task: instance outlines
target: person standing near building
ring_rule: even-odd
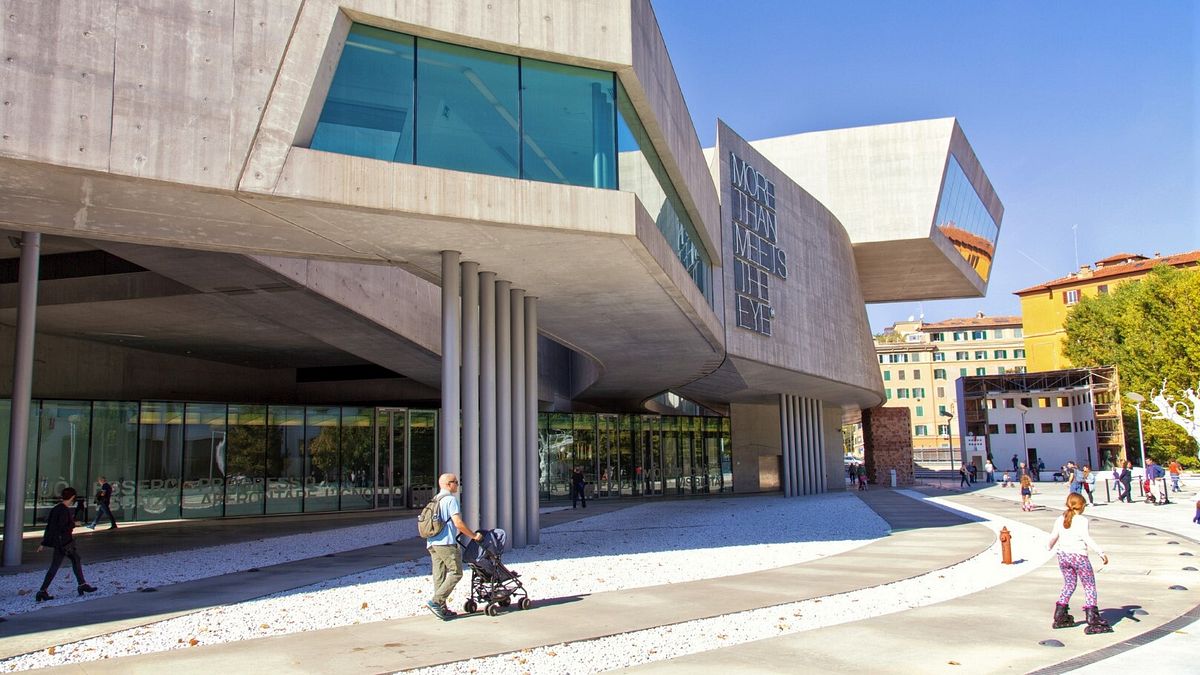
[[[1127,460],[1123,462],[1121,470],[1118,476],[1118,482],[1120,486],[1121,495],[1118,501],[1123,501],[1127,503],[1132,503],[1132,478],[1131,463]]]
[[[477,541],[481,541],[484,535],[472,531],[462,519],[461,506],[457,495],[460,485],[458,478],[454,473],[444,473],[438,479],[439,491],[437,496],[439,517],[444,526],[440,533],[425,540],[432,562],[432,578],[434,590],[433,596],[425,605],[436,616],[444,621],[451,619],[458,614],[447,607],[446,600],[463,575],[461,555],[456,540],[456,533],[460,533]]]
[[[1069,493],[1083,494],[1083,475],[1074,462],[1068,462],[1065,471],[1065,477],[1069,484]]]
[[[1020,492],[1022,507],[1022,511],[1033,511],[1032,496],[1032,481],[1028,475],[1020,476]]]
[[[985,465],[986,482],[990,484],[995,482],[995,467],[990,458],[989,458]]]
[[[1181,465],[1177,459],[1173,459],[1168,465],[1167,470],[1171,480],[1171,491],[1176,492],[1180,491],[1179,483],[1182,469]]]
[[[1011,460],[1013,473],[1016,474],[1018,467],[1018,455],[1014,453]]]
[[[582,467],[576,466],[573,471],[572,476],[571,490],[572,494],[572,508],[575,509],[578,501],[582,501],[582,507],[586,509],[586,502],[585,487],[586,483]]]
[[[77,582],[77,592],[81,596],[86,593],[95,592],[97,588],[87,583],[85,579],[80,558],[77,552],[73,537],[74,521],[72,506],[77,494],[75,488],[67,487],[61,491],[60,503],[54,506],[49,512],[43,538],[36,551],[40,552],[46,547],[53,548],[53,556],[41,586],[35,596],[37,603],[54,599],[49,593],[49,588],[55,577],[64,558],[70,559],[72,565],[72,569]]]
[[[966,463],[962,463],[959,468],[960,480],[960,488],[969,486],[969,476],[968,469]]]
[[[113,492],[113,488],[103,475],[97,479],[98,487],[95,499],[97,506],[97,511],[95,517],[91,523],[87,525],[87,529],[94,530],[103,516],[107,514],[111,524],[109,529],[117,529],[117,523],[111,509],[111,500]]]
[[[1094,496],[1094,491],[1097,478],[1095,473],[1091,471],[1090,466],[1085,465],[1082,469],[1081,484],[1090,505],[1095,505]]]
[[[1099,554],[1104,564],[1108,564],[1108,557],[1090,535],[1088,519],[1082,515],[1086,506],[1083,496],[1077,493],[1072,493],[1067,496],[1065,512],[1056,520],[1050,537],[1048,549],[1054,550],[1057,544],[1057,556],[1064,583],[1056,604],[1052,629],[1074,627],[1074,619],[1069,613],[1068,603],[1078,583],[1082,582],[1085,594],[1084,612],[1087,623],[1084,634],[1112,633],[1112,629],[1100,615],[1097,605],[1097,595],[1094,572],[1088,556],[1089,549]]]

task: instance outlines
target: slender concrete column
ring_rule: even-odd
[[[442,367],[441,378],[442,396],[439,420],[439,434],[438,473],[460,473],[460,377],[459,373],[460,335],[460,315],[459,306],[460,272],[459,267],[460,253],[456,251],[441,251],[442,311]]]
[[[3,566],[19,566],[22,562],[22,539],[27,458],[28,424],[30,414],[38,283],[40,260],[40,233],[24,232],[22,238],[19,272],[19,299],[14,358],[14,367],[5,506],[5,520],[3,554]]]
[[[814,398],[813,403],[815,426],[815,454],[817,470],[817,491],[824,494],[828,489],[825,450],[825,431],[823,402]]]
[[[462,369],[462,473],[460,477],[463,517],[468,527],[479,529],[481,488],[480,469],[480,430],[479,425],[480,403],[480,346],[479,315],[479,265],[474,262],[462,262],[460,266],[462,274]]]
[[[513,523],[512,416],[512,389],[511,380],[512,366],[511,337],[511,284],[507,281],[497,281],[495,291],[496,296],[497,424],[497,478],[496,485],[498,526],[510,534],[508,545],[512,546]]]
[[[537,340],[538,336],[537,321],[537,297],[525,297],[525,355],[526,437],[528,462],[526,468],[527,484],[526,497],[528,501],[527,510],[527,543],[536,545],[540,540],[540,490],[539,483],[541,472],[538,425],[538,357]]]
[[[496,275],[492,272],[481,272],[479,276],[480,318],[481,407],[480,414],[480,485],[482,490],[480,505],[480,529],[492,529],[497,527],[497,467],[496,442],[497,434],[496,417],[497,401],[496,378]]]
[[[793,456],[794,460],[793,469],[797,477],[797,496],[808,494],[807,477],[807,467],[805,457],[804,423],[801,406],[802,397],[796,396],[791,396],[790,412],[792,417],[793,445],[795,451]]]
[[[791,448],[790,417],[788,409],[788,396],[784,394],[779,394],[779,401],[781,440],[783,477],[782,477],[783,493],[785,497],[793,496],[793,482],[791,458]]]
[[[511,538],[514,547],[522,547],[526,544],[527,522],[527,482],[526,408],[525,348],[524,290],[515,289],[511,291],[511,323],[512,375],[511,379],[512,459],[512,488],[513,518]]]

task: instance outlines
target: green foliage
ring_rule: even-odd
[[[1114,365],[1118,367],[1122,392],[1136,392],[1148,398],[1142,409],[1147,456],[1159,461],[1181,456],[1195,457],[1197,452],[1194,442],[1176,425],[1166,421],[1149,419],[1155,407],[1148,401],[1153,394],[1164,387],[1167,395],[1179,400],[1183,390],[1200,385],[1200,272],[1194,269],[1178,269],[1163,264],[1139,280],[1117,285],[1112,293],[1083,299],[1070,312],[1066,321],[1065,355],[1077,366],[1086,367]],[[1137,446],[1137,420],[1126,413],[1127,446],[1135,455]]]

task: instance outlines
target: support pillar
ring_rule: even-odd
[[[511,540],[514,547],[523,547],[527,542],[528,506],[526,493],[528,484],[526,479],[527,465],[526,404],[525,351],[525,290],[515,289],[511,291],[511,324],[512,370],[511,384],[512,422],[512,457],[513,523]]]
[[[540,462],[538,420],[538,359],[537,340],[538,336],[537,321],[537,297],[525,297],[525,396],[527,466],[526,464],[527,534],[527,544],[537,544],[540,540],[540,520],[539,497]]]
[[[792,454],[791,417],[789,413],[789,395],[779,394],[779,402],[781,445],[782,469],[783,473],[782,480],[783,493],[785,497],[794,496],[794,479],[792,469]]]
[[[40,260],[40,233],[24,232],[22,238],[19,272],[19,299],[14,359],[14,367],[6,491],[3,566],[19,566],[22,561],[22,542],[27,458],[28,424],[30,416],[38,283]]]
[[[459,366],[460,344],[460,323],[461,317],[459,309],[460,273],[459,267],[460,253],[456,251],[441,251],[442,311],[442,336],[441,340],[442,356],[441,386],[442,390],[441,409],[439,420],[438,473],[460,473],[460,381]]]
[[[513,427],[512,422],[512,392],[511,375],[512,371],[511,328],[511,284],[507,281],[497,281],[495,289],[496,318],[497,400],[497,425],[496,434],[497,480],[496,485],[498,526],[510,534],[509,546],[512,546],[513,524],[513,483],[512,456]]]
[[[481,407],[480,414],[480,476],[481,494],[479,527],[483,529],[497,528],[497,450],[496,315],[496,275],[492,272],[482,272],[479,276],[480,320]]]
[[[480,431],[479,424],[480,400],[479,264],[474,262],[462,262],[460,266],[462,275],[462,364],[461,368],[462,386],[462,462],[460,478],[462,515],[469,528],[480,528],[480,503],[481,489],[480,466]]]

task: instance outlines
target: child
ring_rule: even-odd
[[[1008,472],[1004,472],[1002,476],[1002,484],[1001,486],[1006,488],[1009,487],[1010,480]]]
[[[1027,475],[1022,475],[1020,481],[1020,491],[1022,503],[1022,511],[1033,511],[1033,506],[1031,501],[1032,493],[1032,485],[1030,477]]]
[[[1196,511],[1193,520],[1194,523],[1200,524],[1200,500],[1197,500],[1196,505]]]
[[[1101,556],[1103,563],[1107,565],[1108,559],[1104,552],[1090,536],[1088,519],[1082,515],[1086,507],[1086,499],[1078,493],[1072,493],[1067,496],[1065,512],[1056,520],[1049,542],[1049,548],[1054,549],[1057,543],[1057,556],[1064,583],[1056,605],[1052,628],[1074,627],[1075,623],[1069,612],[1068,602],[1076,587],[1078,581],[1082,581],[1085,594],[1084,612],[1087,623],[1084,634],[1112,633],[1112,629],[1101,617],[1097,607],[1097,597],[1094,573],[1087,552],[1089,548]]]

